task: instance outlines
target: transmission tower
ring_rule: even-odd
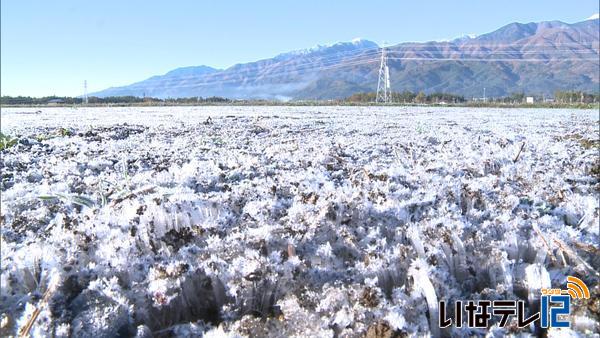
[[[376,102],[387,103],[391,102],[391,90],[389,72],[389,68],[387,64],[387,57],[386,55],[385,46],[382,47],[381,61],[378,78],[378,85],[377,89]]]
[[[84,80],[84,91],[83,100],[86,105],[88,104],[88,97],[87,84],[87,80]]]

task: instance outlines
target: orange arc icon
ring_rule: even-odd
[[[590,293],[588,288],[582,280],[576,277],[568,276],[567,279],[568,283],[567,284],[567,291],[572,298],[577,298],[590,299]]]

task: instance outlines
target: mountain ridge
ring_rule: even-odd
[[[486,87],[488,96],[503,96],[515,92],[522,92],[551,95],[557,89],[598,91],[598,73],[599,19],[592,19],[571,24],[555,21],[507,24],[494,31],[473,37],[462,37],[449,41],[407,42],[386,47],[393,91],[449,92],[468,96],[480,96],[482,88]],[[380,47],[374,42],[363,39],[356,39],[350,42],[342,42],[279,54],[271,58],[233,65],[223,70],[205,66],[182,67],[126,86],[110,88],[90,95],[103,96],[120,96],[124,95],[166,97],[220,96],[236,99],[331,99],[345,97],[357,92],[375,91],[381,54]]]

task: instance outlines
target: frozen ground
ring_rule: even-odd
[[[18,144],[1,152],[1,336],[13,334],[33,321],[29,333],[40,336],[161,336],[178,335],[391,337],[395,335],[468,335],[544,334],[530,329],[519,330],[513,320],[506,329],[498,328],[496,316],[488,329],[437,329],[438,300],[525,299],[529,310],[535,310],[540,287],[564,288],[566,275],[580,276],[592,290],[591,300],[573,300],[570,330],[550,330],[550,336],[599,334],[599,168],[598,111],[568,110],[324,107],[167,107],[151,108],[40,109],[2,109],[1,132],[20,138]]]

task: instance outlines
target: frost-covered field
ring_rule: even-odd
[[[323,107],[155,107],[147,108],[40,109],[2,109],[1,132],[20,138],[18,144],[1,152],[1,336],[12,334],[32,323],[30,334],[41,336],[165,336],[174,335],[309,336],[390,337],[396,334],[441,336],[531,334],[531,329],[517,329],[514,321],[502,330],[494,316],[489,329],[438,329],[438,300],[523,299],[530,310],[537,307],[540,287],[564,288],[566,275],[580,276],[591,288],[592,299],[572,301],[571,330],[549,330],[549,335],[587,335],[599,332],[599,202],[598,111],[573,110]]]

